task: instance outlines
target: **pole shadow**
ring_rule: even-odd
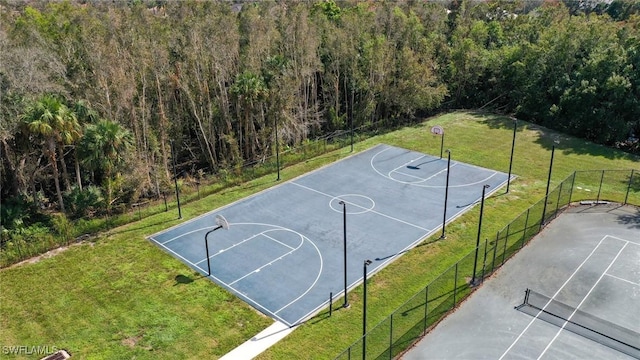
[[[427,161],[418,164],[416,165],[407,165],[406,168],[414,170],[419,170],[420,166],[433,162],[441,160],[439,159],[435,159]]]

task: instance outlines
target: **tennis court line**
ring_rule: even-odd
[[[625,243],[611,262],[588,292],[584,297],[580,303],[576,306],[574,310],[561,327],[553,338],[547,345],[540,355],[539,355],[537,359],[540,360],[555,341],[560,334],[564,329],[571,319],[586,300],[595,288],[606,274],[616,261],[622,252],[628,244],[626,241]]]
[[[628,243],[633,245],[640,246],[640,242],[636,242],[634,241],[628,240],[614,236],[608,235],[610,237],[614,239],[621,240],[619,241],[624,241]]]
[[[606,276],[614,278],[621,281],[626,282],[633,285],[638,286],[640,286],[640,283],[638,283],[622,278],[609,274],[605,274]]]
[[[527,325],[512,343],[498,359],[501,360],[505,357],[528,330],[531,326],[538,318],[538,317],[546,308],[551,302],[563,289],[573,278],[578,272],[597,250],[603,242],[609,235],[603,237],[586,258],[582,262],[570,276],[554,294],[550,298],[550,299],[536,315],[537,316],[533,317]]]
[[[639,283],[623,278],[613,275],[609,274],[605,274],[606,276],[631,284],[631,285],[640,286],[640,281]],[[627,245],[631,245],[640,246],[640,243],[638,243],[620,238],[613,236],[608,236],[611,237],[611,238],[626,242]]]
[[[431,232],[433,230],[428,229],[391,216],[383,214],[379,212],[374,210],[370,210],[356,204],[352,204],[352,205],[376,214],[398,222],[403,223],[410,226],[427,232]],[[292,181],[291,184],[295,185],[308,190],[319,194],[332,199],[339,198],[339,196],[333,196],[318,190],[296,183]]]

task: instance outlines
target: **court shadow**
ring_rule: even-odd
[[[327,310],[320,313],[311,319],[306,321],[301,322],[300,324],[306,323],[315,324],[326,320],[330,318],[331,317],[330,312]],[[337,311],[334,308],[333,312]]]
[[[116,229],[112,229],[110,230],[110,234],[121,234],[131,232],[138,231],[149,228],[155,227],[159,225],[166,224],[170,221],[177,220],[177,218],[172,218],[174,219],[160,221],[149,224],[144,224],[141,222],[131,223],[131,225],[125,229],[122,227]]]
[[[622,224],[627,225],[632,228],[636,228],[640,229],[640,211],[637,212],[639,213],[634,214],[624,215],[620,215],[618,219],[618,222]]]
[[[424,246],[429,245],[441,240],[443,240],[439,238],[435,240],[429,241],[425,240],[419,244],[410,249],[405,250],[397,253],[388,255],[383,257],[378,257],[373,260],[378,261],[380,261],[388,259],[405,253],[413,249]]]
[[[499,197],[507,195],[509,193],[503,192],[499,193],[492,193],[491,195],[487,195],[485,198],[485,201],[492,198],[497,197]],[[457,205],[456,208],[464,208],[477,204],[481,202],[481,198],[477,200],[467,204],[461,205]]]
[[[518,134],[526,131],[530,133],[536,132],[535,143],[550,150],[553,146],[564,154],[588,154],[594,156],[610,159],[628,159],[633,160],[635,155],[621,151],[612,151],[611,147],[599,145],[586,140],[564,132],[562,129],[552,129],[553,123],[542,123],[538,124],[517,118],[516,130]],[[479,118],[491,129],[513,129],[516,118],[509,116],[487,113],[477,111],[470,113]]]
[[[457,205],[456,208],[461,208],[470,207],[468,206],[474,205],[481,202],[479,201],[481,200],[478,200],[467,204],[461,205]]]

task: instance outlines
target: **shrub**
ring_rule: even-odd
[[[65,195],[65,203],[67,204],[68,210],[72,218],[92,217],[105,209],[105,201],[101,189],[95,186],[88,186],[81,190],[78,186],[73,186]]]

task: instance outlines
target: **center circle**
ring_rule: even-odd
[[[329,205],[334,211],[339,212],[343,212],[343,205],[339,202],[342,201],[346,204],[346,214],[360,214],[368,212],[372,210],[375,206],[375,202],[369,197],[363,195],[355,194],[345,194],[332,198]]]

